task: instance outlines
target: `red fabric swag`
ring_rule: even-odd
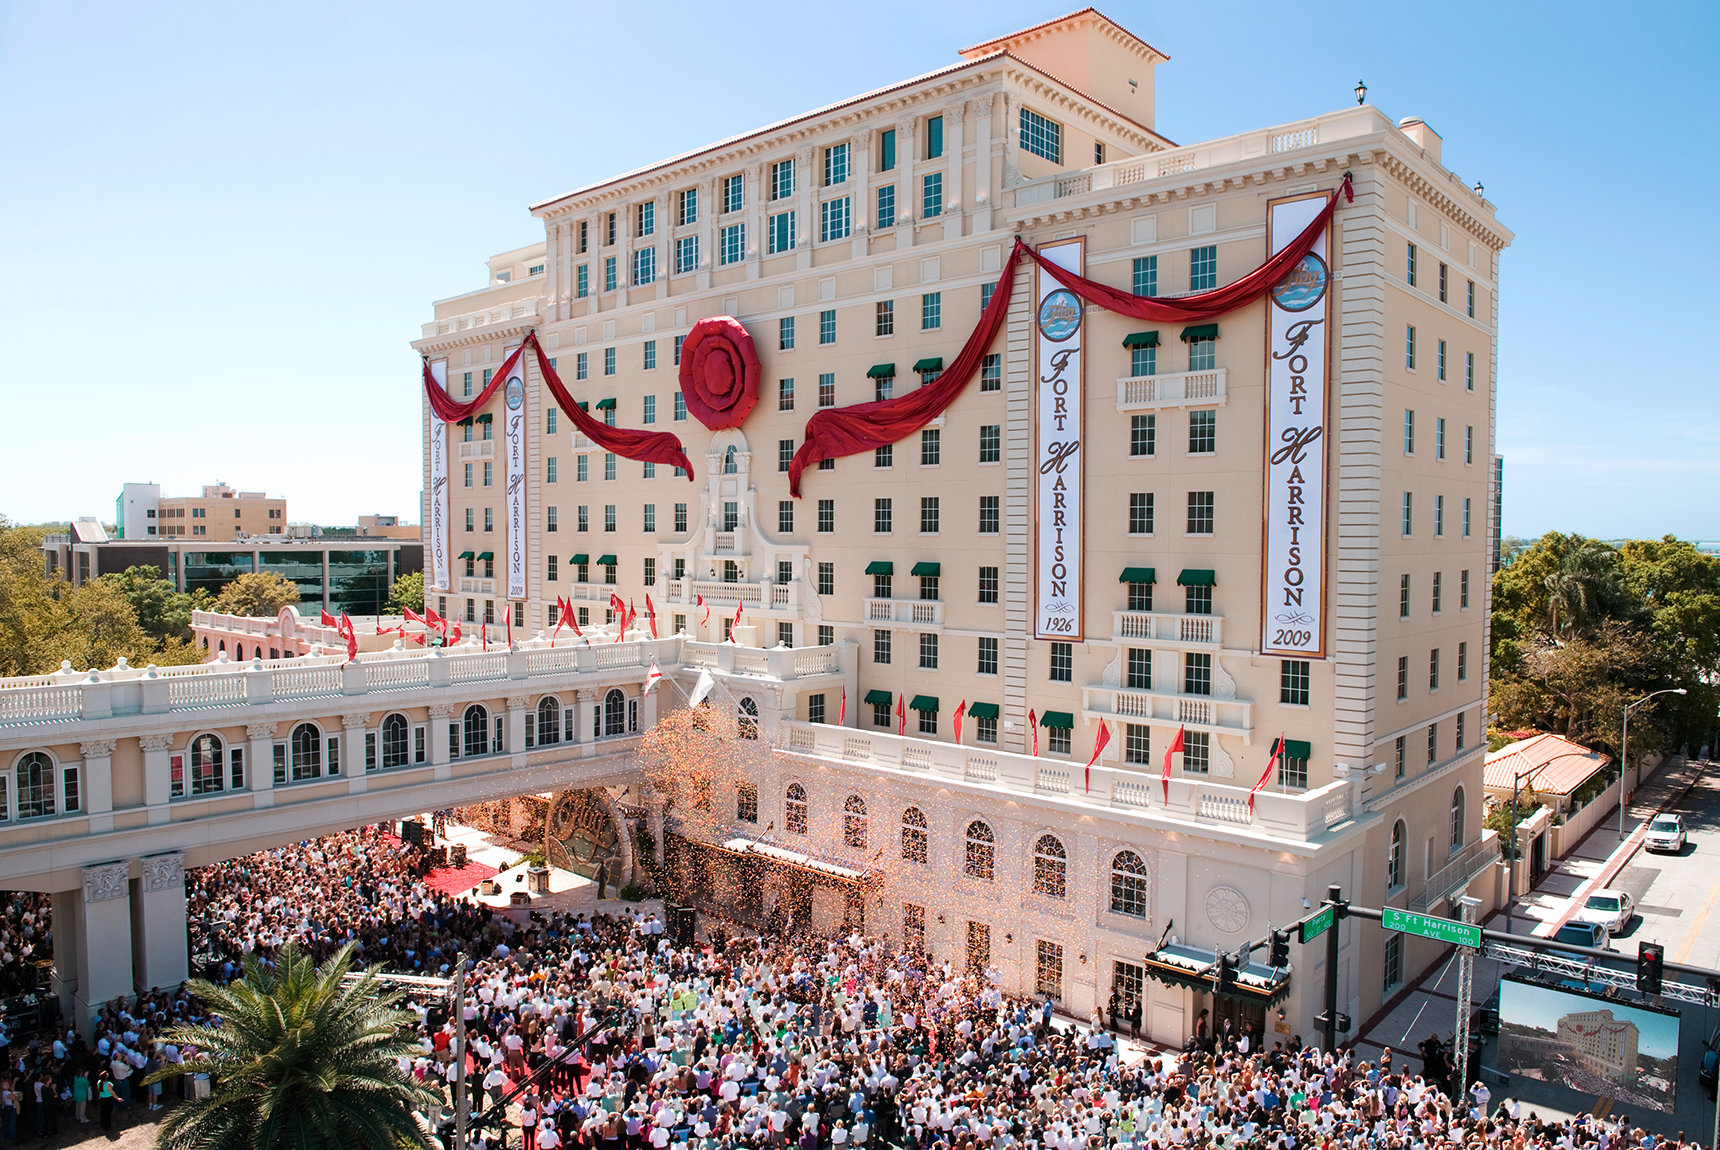
[[[526,344],[532,347],[543,379],[564,412],[580,432],[604,450],[632,460],[683,467],[689,482],[694,479],[694,471],[680,439],[671,432],[654,432],[612,427],[584,412],[567,392],[544,352],[534,332],[527,334]]]
[[[475,414],[494,396],[516,363],[524,349],[524,343],[504,361],[503,366],[493,375],[489,384],[472,400],[464,402],[457,401],[436,383],[431,373],[429,361],[425,359],[422,365],[422,376],[426,393],[432,407],[440,418],[449,423],[455,423]]]
[[[1287,275],[1308,254],[1335,211],[1340,195],[1354,200],[1348,174],[1330,202],[1296,239],[1253,271],[1230,284],[1213,290],[1175,298],[1142,297],[1083,277],[1047,261],[1018,238],[1015,251],[1035,261],[1059,283],[1085,301],[1129,317],[1158,322],[1198,322],[1221,316],[1261,297]]]
[[[852,455],[897,442],[936,418],[955,401],[981,366],[985,354],[1006,318],[1017,259],[1013,252],[1006,261],[991,300],[957,357],[934,383],[895,398],[818,411],[806,423],[805,440],[792,459],[789,470],[790,495],[799,498],[802,471],[822,460]]]

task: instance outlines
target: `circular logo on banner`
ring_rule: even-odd
[[[1292,312],[1305,311],[1319,303],[1325,295],[1329,280],[1329,273],[1325,260],[1310,252],[1272,289],[1273,300],[1284,310]]]
[[[1046,296],[1040,306],[1037,320],[1040,331],[1046,338],[1055,342],[1063,342],[1072,337],[1079,329],[1082,313],[1080,300],[1074,293],[1066,289],[1057,289]]]
[[[523,384],[519,376],[513,376],[508,379],[505,388],[505,405],[510,410],[518,410],[523,402]]]

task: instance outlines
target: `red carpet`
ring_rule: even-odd
[[[452,895],[468,892],[483,881],[499,873],[496,868],[477,862],[471,862],[460,868],[442,868],[430,871],[425,878],[425,884],[441,892]]]

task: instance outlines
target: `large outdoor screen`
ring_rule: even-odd
[[[1678,1078],[1679,1015],[1568,987],[1555,988],[1511,978],[1501,980],[1499,1000],[1499,1070],[1666,1113],[1673,1112]]]

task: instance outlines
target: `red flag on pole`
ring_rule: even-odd
[[[898,719],[898,735],[905,735],[905,694],[899,694],[896,710],[896,716]]]
[[[339,628],[339,622],[325,609],[321,609],[320,624],[324,626]]]
[[[405,620],[418,623],[422,625],[428,626],[429,624],[426,618],[418,613],[410,607],[404,607],[404,616]]]
[[[658,639],[658,633],[653,602],[648,592],[646,594],[649,627],[652,638]]]
[[[1256,784],[1251,788],[1248,800],[1250,813],[1254,810],[1256,794],[1265,786],[1272,775],[1283,751],[1285,741],[1283,734],[1272,744],[1271,753],[1266,767]]]
[[[404,635],[404,638],[412,641],[421,646],[425,645],[425,635],[421,633],[419,634]]]
[[[550,647],[554,647],[556,637],[567,621],[567,615],[566,600],[558,596],[556,603],[556,623],[551,635]]]
[[[1173,755],[1183,751],[1185,743],[1184,738],[1185,728],[1180,727],[1177,734],[1165,752],[1163,763],[1162,778],[1164,800],[1168,806],[1168,789],[1171,776],[1171,759]]]
[[[442,617],[432,608],[426,607],[425,613],[422,619],[426,626],[435,628],[446,637],[448,620]]]
[[[710,613],[708,605],[701,594],[696,596],[696,604],[702,611],[700,626],[705,627],[709,625],[709,619]]]
[[[963,722],[967,709],[965,699],[958,704],[953,713],[955,740],[959,745],[961,743]]]
[[[487,653],[488,647],[487,628],[489,623],[488,619],[480,624],[481,647],[483,651]]]
[[[1108,744],[1110,736],[1107,724],[1101,721],[1096,735],[1092,753],[1084,771],[1084,792],[1090,792],[1090,773],[1091,767],[1098,759],[1102,751]]]
[[[583,632],[578,621],[577,612],[573,606],[570,599],[564,601],[563,616],[578,637],[584,638]]]
[[[461,639],[461,626],[459,618],[452,619],[452,633],[450,637],[447,633],[447,626],[448,620],[441,620],[443,633],[445,641],[451,644],[458,644]]]
[[[505,633],[507,648],[510,652],[514,649],[514,645],[512,637],[512,619],[514,614],[512,604],[506,605],[505,624]]]
[[[338,626],[339,633],[343,635],[346,641],[347,661],[349,663],[355,660],[358,653],[358,646],[353,626],[345,612],[343,610]]]
[[[649,695],[651,691],[663,677],[657,663],[653,660],[647,675],[642,694]]]
[[[841,692],[838,725],[845,725],[846,705],[846,690],[844,685]]]
[[[731,625],[730,637],[738,646],[738,638],[735,633],[741,623],[742,613],[744,609],[744,602],[737,604],[736,610]]]
[[[1031,730],[1032,742],[1032,747],[1031,754],[1036,758],[1038,753],[1038,726],[1037,717],[1033,709],[1030,709],[1029,716],[1029,725]]]

